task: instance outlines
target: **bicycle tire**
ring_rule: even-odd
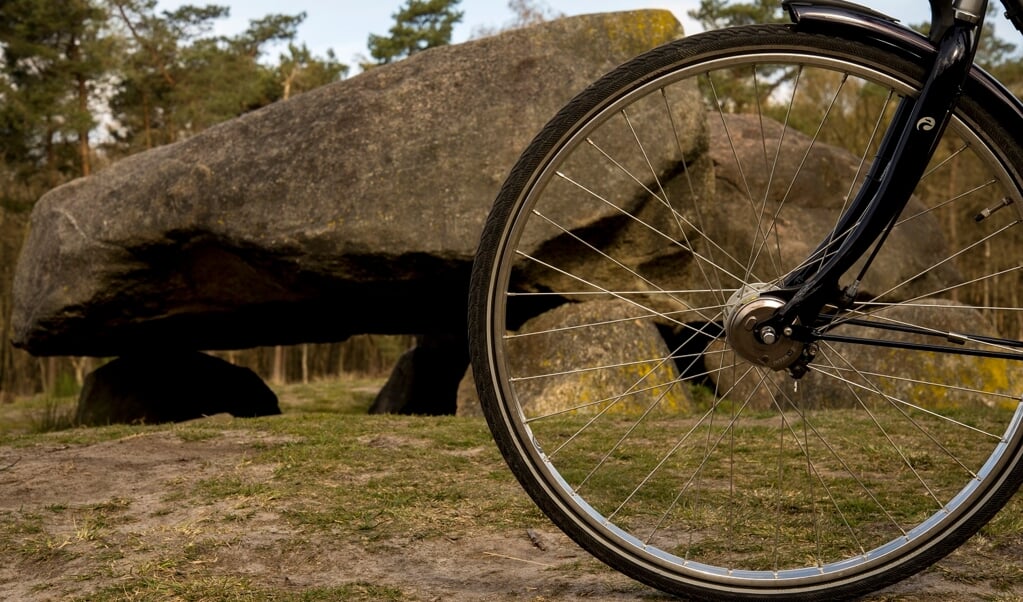
[[[1022,386],[1009,376],[1017,364],[1018,301],[1021,186],[1017,171],[1023,152],[968,89],[929,173],[854,292],[855,308],[830,318],[844,337],[817,342],[807,376],[796,380],[773,363],[807,349],[790,341],[773,347],[744,333],[739,322],[777,306],[763,293],[789,273],[827,236],[861,177],[895,100],[919,93],[926,60],[876,43],[799,32],[787,24],[712,31],[664,45],[615,69],[575,98],[535,137],[507,178],[487,220],[470,280],[469,333],[474,379],[494,439],[520,484],[555,524],[595,557],[638,581],[677,595],[718,599],[834,599],[862,595],[919,572],[964,543],[1008,501],[1023,480]],[[863,127],[824,132],[860,110],[872,116]]]

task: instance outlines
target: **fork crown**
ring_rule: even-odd
[[[885,237],[908,202],[914,185],[924,172],[950,119],[972,65],[979,40],[987,0],[962,0],[956,2],[957,16],[938,41],[936,56],[919,97],[902,99],[863,186],[839,222],[836,236],[822,242],[803,265],[808,266],[789,276],[773,294],[787,301],[764,326],[781,331],[798,323],[812,324],[826,305],[844,306],[838,280],[879,240]],[[860,13],[854,5],[830,0],[822,6],[793,2],[785,4],[798,27],[810,29],[862,21],[867,28],[878,27],[879,17],[873,12]],[[972,16],[976,10],[980,16],[975,21]],[[836,250],[834,240],[842,241]],[[958,18],[959,11],[967,18]]]

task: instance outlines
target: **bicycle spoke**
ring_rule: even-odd
[[[644,222],[634,215],[622,209],[559,171],[557,175],[618,212],[653,232],[673,245],[678,247],[684,251],[691,253],[694,257],[704,262],[709,266],[719,271],[735,281],[741,281],[743,279],[731,273],[723,266],[719,265],[690,247],[649,224]],[[743,263],[728,255],[726,251],[725,256],[737,266],[741,267]],[[725,249],[715,246],[720,252]]]
[[[991,395],[1015,402],[1019,400],[1009,395],[1000,395],[941,383],[902,378],[894,375],[871,372],[851,368],[841,368],[831,363],[826,370],[818,365],[812,365],[811,369],[827,376],[837,379],[851,387],[866,389],[868,388],[840,375],[844,372],[849,372],[866,380],[871,379],[876,380],[881,379],[898,381],[916,385],[921,385],[980,395]],[[939,420],[957,427],[969,430],[995,440],[1001,439],[1001,434],[991,433],[967,424],[916,404],[880,393],[890,402],[905,406],[911,409],[928,415]]]
[[[1008,168],[1015,156],[997,147],[1005,140],[982,105],[966,102],[955,115],[905,209],[866,244],[850,240],[871,215],[864,202],[885,175],[872,163],[893,134],[889,126],[919,94],[920,81],[902,74],[916,63],[873,46],[843,42],[834,50],[821,49],[821,38],[781,26],[727,31],[678,41],[673,48],[629,64],[582,94],[541,133],[505,184],[486,229],[472,280],[487,283],[471,308],[474,375],[494,438],[530,495],[571,537],[615,567],[683,596],[820,599],[863,593],[901,571],[917,571],[966,537],[976,521],[988,519],[1023,473],[1018,461],[1023,449],[1023,316],[1023,263],[1016,252],[1023,237],[1023,192]],[[868,247],[843,274],[814,279],[840,249]],[[824,282],[819,306],[806,310],[797,287]],[[775,320],[794,306],[793,323]]]

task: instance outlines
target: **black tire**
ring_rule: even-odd
[[[469,325],[474,376],[490,428],[507,462],[529,495],[557,525],[598,559],[640,581],[674,594],[717,599],[831,599],[860,595],[909,576],[946,555],[986,524],[1016,490],[1021,480],[1021,393],[1017,353],[1021,185],[1013,174],[1023,155],[984,106],[967,93],[931,170],[856,290],[857,304],[832,316],[828,334],[861,338],[860,343],[821,339],[811,347],[785,338],[770,346],[746,331],[777,302],[765,293],[827,237],[869,158],[893,102],[918,91],[925,60],[867,43],[801,33],[781,24],[704,33],[656,49],[611,72],[573,100],[543,129],[513,168],[487,220],[472,276]],[[793,354],[816,354],[801,381],[774,369]],[[990,207],[998,210],[978,223],[972,217]],[[906,348],[917,339],[939,350]]]

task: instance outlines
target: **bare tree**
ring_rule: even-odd
[[[551,8],[542,0],[508,0],[508,7],[514,15],[514,20],[509,28],[518,28],[538,24],[564,16]]]
[[[471,38],[480,38],[494,35],[501,32],[534,25],[562,17],[565,15],[550,8],[544,0],[509,0],[507,6],[514,18],[502,26],[479,26],[473,29]]]

